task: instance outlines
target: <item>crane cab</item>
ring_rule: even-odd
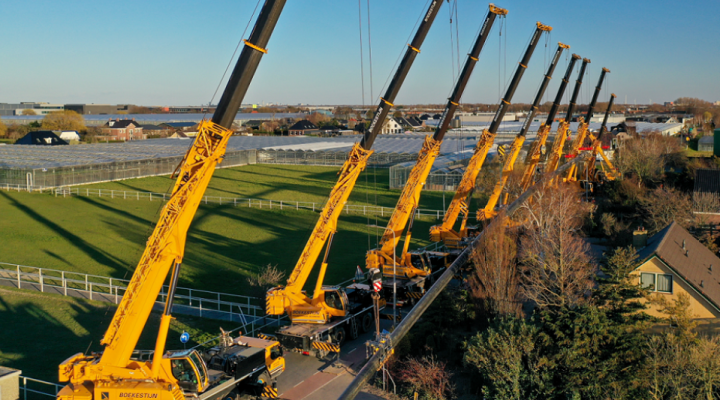
[[[166,371],[170,371],[173,377],[177,380],[178,385],[184,392],[199,393],[203,393],[209,386],[208,373],[206,366],[196,349],[168,354],[163,359],[163,363]]]

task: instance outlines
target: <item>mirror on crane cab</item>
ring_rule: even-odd
[[[176,352],[165,356],[163,359],[166,369],[170,371],[182,389],[200,393],[206,390],[208,383],[208,376],[205,364],[196,350],[190,350],[188,351]]]

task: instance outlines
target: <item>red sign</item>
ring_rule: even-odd
[[[381,290],[382,286],[382,282],[380,281],[376,281],[374,282],[373,283],[373,288],[375,292],[379,292]]]

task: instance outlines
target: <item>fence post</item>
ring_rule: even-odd
[[[314,201],[312,204],[313,206],[312,210],[314,213],[315,209],[315,204]]]
[[[27,400],[27,378],[25,377],[23,377],[23,386],[24,396],[24,400]]]
[[[296,210],[299,210],[299,201],[296,201]]]
[[[88,288],[88,276],[89,275],[85,274],[85,289],[87,292]]]
[[[20,271],[20,267],[18,264],[17,269],[17,275],[18,289],[22,288],[21,287],[21,280]]]
[[[199,298],[199,314],[201,315],[199,315],[202,319],[202,298]]]
[[[116,285],[115,290],[115,304],[118,304],[118,288]]]
[[[283,206],[283,202],[281,199],[280,204],[280,210],[282,210]]]
[[[44,292],[43,278],[42,273],[42,268],[40,268],[38,269],[39,273],[39,280],[41,291],[42,292]]]
[[[237,207],[237,198],[234,198],[233,201],[234,206]]]
[[[126,199],[126,191],[123,191],[123,199]]]
[[[62,283],[64,291],[64,295],[67,296],[67,283],[65,279],[65,271],[62,271],[61,273]]]
[[[149,197],[150,201],[152,201],[152,192],[150,192]]]
[[[114,199],[114,190],[111,190],[111,199]]]
[[[192,293],[192,289],[189,289],[189,305],[192,306],[192,298],[193,300]]]
[[[217,299],[218,311],[222,310],[220,308],[220,294],[218,291],[217,296],[218,301]]]
[[[89,297],[91,301],[92,299],[93,301],[92,294],[92,283],[90,283]]]
[[[165,193],[163,193],[163,201],[165,201]]]
[[[139,192],[136,192],[137,196],[137,200],[139,200]]]
[[[89,197],[89,189],[86,189],[86,197]]]

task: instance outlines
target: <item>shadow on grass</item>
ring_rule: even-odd
[[[0,195],[4,197],[15,207],[31,218],[52,230],[71,245],[76,247],[85,253],[97,262],[108,267],[118,270],[123,268],[121,261],[78,236],[54,222],[43,216],[31,208],[21,203],[5,193],[0,192]]]

